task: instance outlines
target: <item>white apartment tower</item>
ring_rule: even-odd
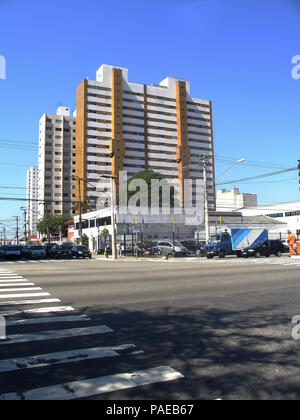
[[[48,114],[44,114],[41,119],[39,125],[39,178],[38,182],[39,196],[39,219],[47,214],[62,215],[62,214],[72,216],[75,197],[75,184],[71,177],[75,174],[76,132],[76,118],[70,116],[70,108],[64,107],[59,107],[57,111],[56,115]]]
[[[104,175],[118,176],[120,171],[127,171],[129,178],[141,170],[148,169],[158,172],[166,177],[178,180],[180,200],[184,205],[184,179],[203,179],[203,169],[201,165],[201,156],[207,155],[207,168],[209,207],[215,210],[215,188],[212,113],[211,101],[190,97],[190,82],[169,77],[164,80],[158,85],[147,85],[128,81],[128,69],[102,65],[98,71],[95,81],[84,79],[77,89],[76,175],[90,183],[83,182],[79,198],[78,184],[76,188],[76,200],[86,201],[90,196],[102,198],[107,189],[107,180],[100,178]]]
[[[39,218],[38,215],[38,167],[34,166],[27,171],[27,222],[27,228],[29,232],[29,236],[37,234],[36,226]]]

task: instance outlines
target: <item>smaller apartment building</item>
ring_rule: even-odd
[[[291,202],[288,202],[268,205],[264,206],[250,207],[240,210],[244,216],[266,216],[279,221],[280,222],[286,223],[286,228],[282,228],[282,236],[284,239],[287,235],[287,229],[291,230],[296,234],[298,239],[300,240],[300,201],[295,201]]]
[[[76,145],[76,118],[70,116],[70,108],[64,107],[59,107],[57,111],[56,115],[48,114],[44,114],[40,120],[39,129],[39,178],[38,182],[39,194],[39,218],[43,218],[46,213],[57,215],[73,215],[73,203],[75,200],[75,183],[71,178],[75,173]]]
[[[38,215],[38,167],[34,166],[27,171],[27,203],[28,201],[27,210],[27,228],[29,232],[30,236],[37,234],[36,227],[39,218]]]

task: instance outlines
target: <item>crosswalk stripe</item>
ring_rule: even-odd
[[[44,292],[40,293],[32,293],[14,294],[8,294],[0,295],[0,299],[13,298],[18,298],[31,297],[35,297],[50,296],[50,293]]]
[[[61,302],[61,300],[56,298],[50,299],[44,299],[28,300],[10,301],[1,302],[0,304],[0,308],[2,306],[24,305],[31,305],[45,303],[54,303]]]
[[[22,282],[28,282],[28,279],[18,278],[14,279],[8,279],[2,280],[1,278],[0,283],[1,286],[1,283],[8,283],[19,282],[17,283]]]
[[[12,275],[10,276],[6,275],[4,276],[0,276],[0,278],[1,280],[6,279],[21,279],[24,277],[20,276]]]
[[[0,400],[72,400],[80,398],[85,398],[114,391],[117,391],[127,389],[158,383],[171,381],[184,378],[182,374],[167,366],[159,367],[131,373],[119,374],[92,379],[72,382],[59,385],[35,389],[21,393],[16,393],[4,394],[0,396]]]
[[[7,340],[0,341],[0,345],[6,345],[22,343],[29,342],[44,341],[65,338],[85,336],[94,335],[113,332],[114,331],[105,325],[100,326],[81,328],[76,328],[64,330],[46,331],[38,333],[28,334],[23,334],[13,335],[7,336]]]
[[[26,369],[36,368],[76,362],[96,359],[120,356],[122,351],[133,349],[136,347],[132,344],[119,345],[121,346],[91,348],[78,350],[73,350],[42,355],[20,358],[4,360],[0,360],[0,373]]]
[[[43,289],[39,287],[20,287],[16,288],[2,289],[0,286],[0,293],[7,292],[13,292],[30,291],[38,291]],[[0,299],[1,297],[3,295],[0,295]]]
[[[76,316],[70,316],[50,317],[38,318],[26,319],[14,321],[7,321],[6,324],[7,328],[8,327],[12,326],[25,325],[46,324],[51,323],[76,322],[91,321],[91,320],[92,319],[85,315],[80,315]]]
[[[42,314],[55,313],[68,312],[75,311],[74,307],[68,306],[62,306],[58,307],[48,307],[40,308],[25,310],[18,310],[4,311],[0,311],[0,315],[5,316],[5,317],[18,315],[25,314]]]
[[[12,283],[0,283],[0,288],[5,287],[12,287],[21,286],[23,287],[32,286],[36,285],[33,283],[29,283],[25,282],[21,283],[16,283],[10,282]],[[27,288],[26,290],[28,290]]]

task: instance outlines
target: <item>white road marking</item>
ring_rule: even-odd
[[[2,302],[0,303],[0,307],[3,306],[23,305],[31,305],[43,303],[54,303],[61,302],[61,300],[59,299],[53,298],[55,299],[44,299],[28,300],[10,301]]]
[[[0,299],[13,298],[18,298],[31,297],[35,297],[50,296],[50,293],[42,292],[44,293],[32,293],[14,294],[8,294],[0,295]]]
[[[30,291],[39,291],[43,289],[39,287],[20,287],[16,288],[2,289],[0,286],[0,293],[7,292],[13,292]],[[0,299],[1,297],[3,295],[0,295]]]
[[[59,385],[42,388],[39,388],[22,393],[16,393],[4,394],[0,396],[0,400],[71,400],[93,396],[105,393],[158,383],[176,380],[184,378],[182,374],[167,366],[163,366],[142,371],[131,373],[119,374],[87,380],[72,382]]]
[[[7,327],[11,326],[26,325],[44,324],[53,323],[74,322],[92,321],[90,320],[92,319],[85,315],[80,315],[76,316],[70,316],[50,317],[38,318],[26,319],[14,321],[7,321],[6,324]]]
[[[9,287],[20,286],[25,287],[29,286],[33,286],[36,284],[32,283],[24,282],[20,283],[18,282],[2,283],[0,281],[0,288],[5,287]]]
[[[72,307],[68,306],[62,306],[58,307],[48,307],[33,309],[26,310],[4,311],[0,311],[0,315],[5,316],[5,317],[18,315],[23,314],[43,314],[54,313],[69,312],[74,311],[76,310]]]
[[[3,283],[19,282],[28,282],[28,279],[19,278],[13,279],[9,278],[9,279],[2,280],[1,278],[0,283],[0,284]]]
[[[0,360],[0,373],[26,369],[36,368],[76,362],[111,357],[116,357],[121,355],[119,352],[126,350],[134,349],[136,347],[132,344],[109,347],[102,347],[78,350],[74,350],[62,352],[53,353],[42,355],[20,358],[4,360]]]
[[[41,341],[45,341],[65,338],[85,336],[94,335],[113,332],[114,331],[105,325],[90,327],[82,328],[76,328],[64,330],[46,331],[37,333],[29,334],[8,335],[6,340],[0,341],[0,345],[7,345],[20,343]]]

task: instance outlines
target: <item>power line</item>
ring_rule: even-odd
[[[16,140],[0,139],[0,148],[10,148],[15,150],[38,151],[44,149],[53,151],[54,147],[55,139],[52,138],[48,140],[54,141],[54,143],[50,146],[46,146],[47,138],[44,144],[40,145],[35,142],[22,141]],[[281,168],[288,168],[285,166],[269,162],[264,162],[245,160],[244,166],[260,167]],[[217,153],[213,155],[208,155],[208,157],[213,158],[220,163],[232,163],[237,161],[237,158],[223,156]],[[79,148],[77,145],[73,153],[80,155],[81,154],[85,154],[84,148]],[[108,141],[111,139],[107,136],[107,140],[102,141]],[[61,141],[63,139],[57,139],[57,141]],[[63,148],[63,144],[63,143],[59,145]],[[70,147],[72,144],[70,141]]]
[[[248,181],[256,179],[262,179],[260,178],[270,177],[278,175],[285,173],[299,170],[298,167],[294,167],[294,168],[285,169],[283,170],[265,174],[262,174],[257,176],[239,179],[225,182],[215,184],[217,186],[229,184],[233,184],[241,182]]]

